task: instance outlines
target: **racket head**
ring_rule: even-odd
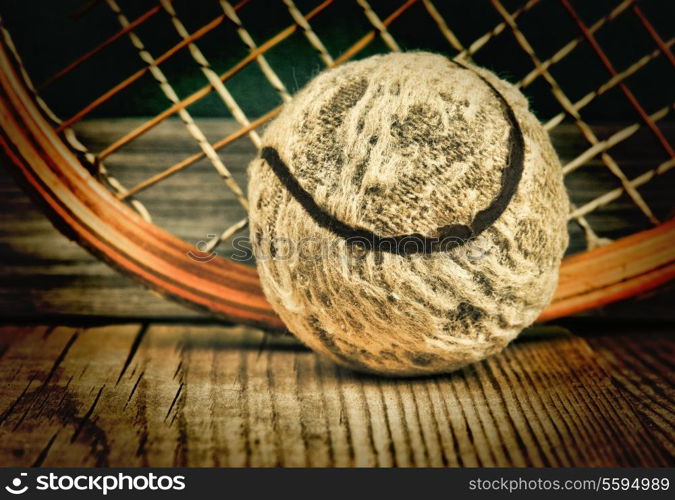
[[[652,80],[672,63],[671,40],[663,40],[650,14],[626,1],[605,12],[561,2],[568,23],[541,47],[541,32],[562,13],[533,0],[513,6],[493,1],[494,11],[465,26],[457,21],[453,6],[429,1],[375,2],[359,1],[350,6],[330,0],[305,4],[286,2],[264,18],[256,14],[255,2],[218,3],[192,11],[179,1],[145,5],[107,1],[85,13],[110,31],[108,36],[73,58],[74,49],[52,49],[63,56],[46,77],[44,47],[32,54],[18,20],[12,34],[3,20],[3,103],[12,119],[3,123],[3,146],[20,175],[58,226],[101,258],[164,295],[231,320],[274,328],[283,328],[262,297],[250,252],[234,263],[232,238],[245,238],[246,202],[242,196],[246,164],[260,145],[257,130],[276,114],[294,91],[321,69],[379,52],[404,48],[434,50],[491,67],[519,84],[552,136],[577,128],[582,145],[569,154],[559,146],[572,202],[569,257],[562,265],[558,295],[541,320],[571,314],[637,294],[672,279],[673,227],[665,221],[671,208],[660,193],[672,184],[671,128],[663,127],[672,110],[672,96],[663,90],[647,92],[637,83]],[[206,179],[192,194],[192,201],[209,192],[226,200],[228,227],[174,224],[168,214],[151,215],[167,201],[148,194],[172,181],[174,192],[188,171]],[[188,124],[185,136],[194,146],[191,156],[164,155],[146,172],[124,172],[124,152],[161,143],[168,147],[173,137],[161,137],[161,127],[176,116]],[[107,136],[113,140],[105,145],[88,135],[86,124],[109,113],[150,113],[153,118],[122,124]],[[639,165],[617,163],[615,151],[642,143]],[[607,109],[620,109],[631,122],[603,129],[588,123],[613,117]],[[96,82],[76,107],[68,97],[78,80]],[[233,116],[226,134],[202,115]],[[194,222],[205,219],[192,204],[188,212]],[[644,134],[652,135],[655,148],[645,149]],[[221,58],[223,37],[232,59]],[[110,60],[123,61],[128,67],[111,69]],[[629,51],[624,26],[633,28]]]

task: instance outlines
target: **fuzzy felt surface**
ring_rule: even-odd
[[[508,169],[513,167],[514,129],[508,113],[516,120],[524,145],[522,173],[511,199],[479,234],[464,234],[460,242],[434,252],[391,252],[349,241],[329,224],[322,224],[273,169],[268,157],[255,159],[250,166],[249,198],[252,241],[264,292],[291,332],[314,349],[351,368],[395,375],[411,375],[450,371],[499,351],[536,317],[549,302],[557,282],[557,270],[567,244],[566,220],[568,205],[560,165],[546,133],[527,107],[527,101],[517,89],[486,70],[456,64],[440,55],[418,52],[375,56],[321,73],[296,95],[264,132],[263,147],[274,150],[297,185],[310,197],[316,209],[343,225],[388,239],[401,235],[439,236],[444,228],[471,225],[503,193]]]

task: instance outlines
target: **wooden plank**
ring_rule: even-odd
[[[389,379],[353,373],[316,356],[289,337],[272,337],[244,327],[127,324],[92,328],[4,327],[0,330],[0,456],[4,465],[211,466],[653,466],[673,464],[672,442],[673,408],[671,391],[665,398],[665,387],[672,382],[672,363],[666,364],[663,358],[673,351],[673,339],[663,338],[648,348],[656,351],[648,361],[626,358],[627,348],[602,360],[586,341],[560,328],[544,327],[529,331],[502,354],[448,376],[413,379]],[[644,399],[647,389],[635,390],[636,380],[653,379],[649,401]],[[622,379],[613,366],[620,362]],[[634,401],[643,399],[644,409]]]
[[[82,248],[59,233],[44,216],[17,187],[4,169],[0,169],[0,260],[3,264],[0,268],[0,317],[33,318],[37,316],[71,316],[94,315],[124,317],[165,318],[196,318],[199,314],[156,295],[97,260]]]
[[[639,336],[620,330],[618,335],[615,330],[610,334],[588,336],[588,342],[599,355],[599,362],[603,369],[610,375],[615,386],[621,390],[643,423],[650,431],[666,454],[675,457],[675,411],[675,344],[673,340],[672,329],[663,326],[659,327],[646,328]]]

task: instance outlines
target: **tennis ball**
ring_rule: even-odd
[[[566,220],[568,204],[560,165],[546,132],[528,109],[525,97],[513,86],[484,69],[429,53],[417,52],[375,56],[323,72],[303,88],[264,131],[262,154],[249,165],[250,226],[252,242],[264,293],[289,330],[311,348],[353,369],[395,375],[414,375],[451,371],[496,353],[534,321],[549,302],[556,286],[558,267],[567,244]]]

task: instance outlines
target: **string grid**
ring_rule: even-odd
[[[566,176],[598,160],[618,183],[617,187],[579,205],[572,205],[569,216],[583,231],[587,248],[593,248],[607,242],[592,226],[586,216],[626,195],[650,225],[661,222],[638,189],[672,169],[675,164],[674,149],[659,124],[673,112],[672,101],[651,113],[645,109],[630,88],[630,78],[659,58],[664,58],[674,67],[675,63],[671,49],[675,39],[662,39],[636,0],[621,0],[607,13],[590,24],[586,23],[569,0],[527,0],[511,12],[500,0],[488,0],[500,22],[470,43],[463,43],[451,26],[459,20],[446,18],[433,0],[404,0],[384,17],[366,0],[354,0],[371,29],[339,54],[332,54],[311,24],[321,16],[330,16],[338,0],[323,0],[304,13],[293,0],[280,0],[288,12],[289,25],[261,43],[256,41],[238,13],[243,8],[263,8],[261,0],[244,0],[236,4],[223,0],[216,0],[222,13],[196,30],[189,32],[180,17],[181,0],[163,0],[131,22],[115,0],[103,1],[118,21],[121,29],[36,87],[36,95],[112,44],[128,38],[143,63],[143,67],[118,83],[70,117],[63,120],[53,118],[71,146],[84,153],[99,175],[120,199],[127,202],[149,221],[151,215],[134,196],[205,158],[224,182],[227,188],[245,210],[248,205],[242,188],[235,180],[218,151],[246,136],[258,150],[262,144],[257,129],[277,115],[283,104],[291,99],[291,94],[265,55],[297,33],[301,34],[326,68],[332,68],[356,57],[377,39],[387,50],[401,51],[403,46],[394,36],[392,26],[405,22],[407,12],[414,8],[423,9],[432,28],[437,29],[448,45],[448,57],[469,61],[501,37],[509,35],[532,65],[532,70],[514,83],[527,94],[527,87],[544,82],[560,110],[543,124],[549,133],[567,121],[574,124],[588,145],[583,152],[565,163],[563,170]],[[166,109],[125,134],[95,154],[90,153],[75,137],[71,127],[147,74],[151,75],[170,104]],[[105,160],[173,115],[178,115],[200,150],[133,186],[124,186],[103,166]],[[522,27],[522,21],[545,2],[558,2],[577,28],[571,39],[547,58],[540,57]],[[623,68],[616,68],[597,38],[617,18],[634,15],[653,43],[653,49]],[[570,97],[552,71],[581,47],[591,50],[606,72],[606,80],[575,101]],[[281,104],[254,119],[250,119],[225,84],[252,63],[257,65],[268,84],[278,97]],[[640,119],[605,138],[600,138],[581,114],[583,110],[610,91],[620,91]],[[639,175],[629,178],[612,154],[612,148],[626,141],[643,128],[648,129],[668,158]],[[210,143],[187,108],[213,92],[217,95],[239,126],[237,131]],[[219,75],[198,45],[199,40],[219,26],[234,30],[247,51],[246,56]],[[182,99],[161,68],[162,64],[185,49],[201,71],[207,83]],[[155,58],[139,36],[138,28],[162,15],[181,41]],[[209,252],[245,228],[248,223],[244,217],[210,240],[206,248]]]

